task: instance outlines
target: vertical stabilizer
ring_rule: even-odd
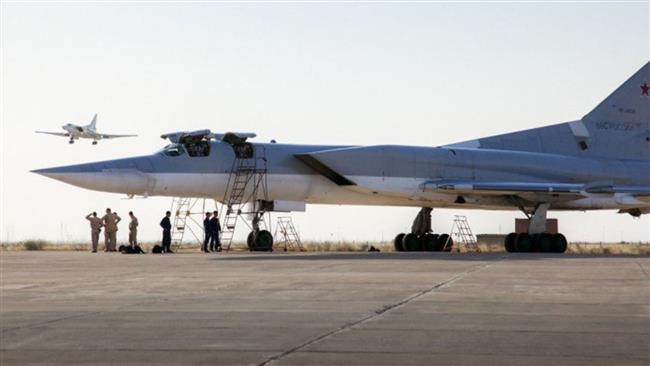
[[[96,130],[96,126],[97,114],[95,114],[92,120],[88,126],[88,127],[94,131]]]
[[[650,161],[650,62],[648,62],[590,112],[580,120],[478,139],[449,146],[537,152],[597,158],[618,159],[626,159]]]
[[[650,61],[639,70],[583,118],[583,122],[588,122],[601,123],[604,127],[607,122],[612,123],[623,123],[642,124],[646,126],[650,120]]]

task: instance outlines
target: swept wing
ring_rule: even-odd
[[[59,136],[69,137],[70,135],[70,134],[66,132],[67,133],[57,132],[39,131],[35,131],[36,133],[47,134]]]
[[[99,134],[103,140],[104,139],[118,138],[125,137],[135,137],[139,135],[125,135],[107,134]]]

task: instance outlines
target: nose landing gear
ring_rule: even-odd
[[[273,252],[273,236],[269,231],[265,230],[255,230],[250,232],[247,238],[247,245],[250,251],[266,251]]]

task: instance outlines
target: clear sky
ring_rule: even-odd
[[[0,240],[14,241],[29,238],[72,241],[86,240],[89,235],[85,214],[111,207],[124,216],[132,209],[140,219],[141,239],[152,240],[159,236],[158,220],[171,203],[170,198],[126,199],[119,195],[84,190],[27,172],[32,169],[151,153],[166,144],[158,136],[169,131],[209,128],[215,131],[255,131],[261,140],[297,143],[439,145],[581,118],[650,58],[650,5],[646,3],[356,3],[1,3],[2,16]],[[293,215],[304,238],[319,240],[387,240],[408,229],[418,209],[310,205],[307,212]],[[560,228],[570,240],[607,241],[650,241],[650,221],[647,215],[640,219],[608,212],[550,213],[560,220]],[[508,233],[518,212],[434,210],[434,226],[438,232],[450,230],[453,214],[466,214],[476,233]],[[139,138],[104,141],[93,147],[86,139],[70,146],[64,138],[33,134],[34,130],[57,130],[66,122],[86,123],[98,112],[98,129],[107,133],[138,133]],[[124,224],[118,238],[125,241],[127,232]]]

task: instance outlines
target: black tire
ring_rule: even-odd
[[[515,247],[518,253],[519,252],[532,252],[534,245],[533,239],[529,234],[525,233],[521,233],[516,236],[515,243]]]
[[[536,245],[537,251],[544,253],[549,253],[553,251],[554,247],[554,236],[550,234],[546,233],[542,233],[537,236],[536,241]]]
[[[423,245],[423,249],[426,251],[436,251],[437,249],[438,234],[433,234],[429,233],[424,235],[421,239]]]
[[[254,236],[254,240],[255,250],[260,251],[273,251],[273,236],[269,231],[265,230],[261,230]]]
[[[517,234],[518,233],[510,233],[505,237],[504,242],[505,251],[511,253],[516,252],[515,241]]]
[[[256,232],[252,231],[248,234],[247,239],[247,244],[249,251],[253,251],[255,249],[254,247],[255,233]]]
[[[402,245],[402,241],[405,235],[404,233],[401,233],[397,235],[394,240],[394,250],[398,252],[404,251],[404,249]]]
[[[438,238],[438,245],[439,251],[450,252],[452,251],[453,247],[453,239],[447,234],[440,234]]]
[[[567,249],[568,245],[566,238],[563,234],[558,233],[552,236],[553,243],[552,252],[557,253],[565,253]]]
[[[419,239],[417,235],[412,233],[408,233],[403,237],[402,241],[402,245],[405,251],[418,251],[420,248],[420,243]]]

